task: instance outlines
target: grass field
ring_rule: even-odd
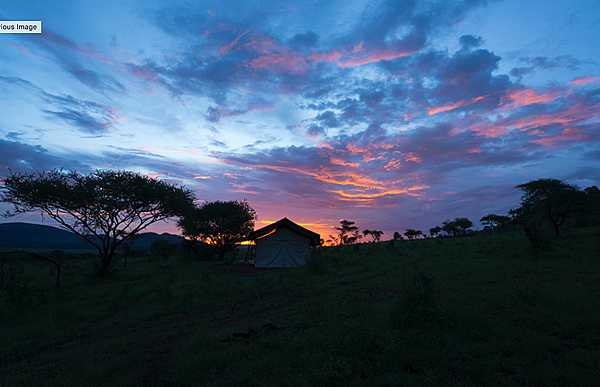
[[[49,253],[52,251],[57,251],[57,249],[37,248],[32,248],[28,247],[24,248],[0,247],[0,252],[6,252],[10,251],[17,250],[25,251],[33,253]],[[97,254],[97,249],[63,249],[62,251],[65,253],[70,254],[93,253]]]
[[[0,290],[0,386],[112,386],[133,385],[172,386],[597,386],[600,378],[600,229],[581,229],[556,239],[550,251],[532,252],[523,236],[484,236],[403,241],[391,248],[385,243],[322,249],[320,257],[301,269],[243,270],[213,262],[137,261],[108,279],[91,276],[90,261],[64,260],[61,288],[55,289],[52,265],[32,260],[21,264]]]

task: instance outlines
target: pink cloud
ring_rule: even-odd
[[[577,128],[565,128],[561,133],[555,136],[542,138],[536,140],[532,140],[531,143],[541,144],[546,146],[550,146],[566,141],[585,141],[589,139],[589,135],[585,133],[581,130]]]
[[[114,123],[127,121],[127,117],[119,110],[114,108],[109,108],[109,112],[108,115],[110,120]]]
[[[270,38],[257,31],[251,30],[247,30],[238,34],[231,42],[221,46],[218,52],[220,56],[224,56],[228,54],[232,51],[241,50],[246,50],[253,51],[262,55],[265,55],[273,52],[273,51],[281,49],[281,46],[277,46]],[[216,29],[223,31],[230,31],[235,32],[237,28],[221,24]],[[208,29],[205,34],[207,36],[213,31]]]
[[[530,88],[528,89],[514,91],[510,93],[501,99],[501,103],[504,104],[503,108],[506,109],[525,106],[533,104],[541,104],[548,103],[554,101],[562,95],[557,91],[553,91],[545,93],[538,93]]]
[[[390,48],[380,49],[369,52],[365,52],[364,54],[360,54],[352,52],[353,55],[349,55],[349,58],[342,61],[338,62],[341,68],[365,65],[366,64],[375,63],[384,60],[391,60],[396,59],[402,57],[410,56],[413,52],[406,52],[398,49]]]
[[[578,77],[569,82],[572,85],[576,86],[580,86],[600,81],[600,77],[586,76],[582,76],[584,77]]]
[[[137,67],[137,66],[131,69],[131,73],[137,78],[142,81],[150,81],[157,82],[160,80],[159,79],[154,72],[147,67],[146,66],[142,67]]]
[[[528,135],[535,135],[545,133],[545,128],[552,125],[569,126],[577,125],[588,122],[597,122],[599,113],[597,106],[586,106],[584,103],[580,102],[564,110],[545,113],[521,115],[517,114],[504,118],[491,119],[482,114],[479,115],[479,120],[464,127],[455,128],[450,132],[454,135],[461,132],[470,131],[486,137],[492,137],[497,138],[513,130],[528,131]],[[529,90],[523,90],[516,93],[512,93],[507,97],[502,100],[507,104],[501,107],[502,110],[507,110],[512,107],[520,107],[536,103],[548,103],[556,100],[562,95],[557,92],[539,93]],[[572,93],[568,92],[562,97],[566,98]]]
[[[341,52],[333,51],[329,51],[331,52],[319,53],[313,53],[308,56],[308,59],[313,61],[322,62],[337,62],[341,59],[343,54]]]
[[[209,115],[210,113],[210,120],[216,122],[220,122],[222,117],[228,117],[232,116],[241,115],[245,113],[242,111],[236,111],[223,108],[217,108],[215,109],[211,109]]]
[[[102,55],[96,50],[90,47],[82,47],[77,45],[72,42],[65,39],[57,35],[50,32],[44,32],[43,37],[47,43],[54,46],[58,45],[61,46],[66,47],[72,50],[77,51],[88,57],[99,60],[103,62],[115,66],[113,59],[107,57]]]
[[[159,177],[164,176],[164,174],[144,174],[142,175],[152,179],[157,179]]]
[[[339,50],[334,50],[327,52],[313,53],[308,56],[308,59],[319,62],[328,62],[338,64],[341,68],[365,65],[366,64],[375,63],[384,60],[391,60],[403,57],[409,56],[413,53],[411,52],[404,51],[397,48],[372,48],[364,47],[364,42],[362,42],[350,49],[343,48]]]
[[[261,106],[256,106],[252,107],[247,111],[252,112],[256,112],[256,111],[260,112],[264,112],[273,111],[279,109],[279,107],[271,105],[263,105]]]
[[[304,75],[306,71],[307,62],[301,53],[296,51],[286,51],[288,52],[276,53],[259,57],[246,64],[247,67],[259,70],[267,70],[273,73],[285,73],[295,75]]]
[[[14,44],[9,44],[9,47],[11,47],[19,50],[31,57],[36,57],[34,58],[42,59],[46,61],[50,62],[51,60],[38,53],[34,52],[32,52],[26,48],[22,46],[12,45]]]
[[[440,107],[432,108],[428,108],[428,113],[429,115],[433,115],[439,113],[453,110],[462,107],[470,105],[479,101],[487,97],[488,96],[480,96],[475,98],[467,100],[460,101],[453,104]]]
[[[236,39],[230,43],[226,45],[222,46],[218,53],[222,56],[223,56],[228,54],[230,50],[234,49],[238,44],[239,40],[249,31],[246,31],[238,35]]]

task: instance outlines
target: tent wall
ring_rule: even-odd
[[[274,232],[256,240],[256,248],[255,267],[290,267],[303,266],[310,257],[311,252],[309,239],[299,235],[284,227],[278,229]]]

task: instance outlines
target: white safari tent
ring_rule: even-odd
[[[250,233],[248,237],[242,239],[239,241],[253,241],[255,246],[255,254],[254,261],[256,267],[294,267],[304,265],[311,255],[311,246],[318,246],[320,239],[319,234],[311,231],[285,218],[276,222],[265,227]]]

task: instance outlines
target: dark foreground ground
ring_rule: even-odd
[[[598,229],[578,230],[555,240],[547,251],[532,251],[521,236],[458,238],[404,242],[391,247],[384,244],[322,250],[321,258],[300,269],[261,269],[248,265],[207,262],[133,262],[109,279],[92,277],[84,261],[64,261],[61,288],[54,289],[54,270],[43,263],[28,262],[16,268],[13,279],[6,278],[0,293],[0,386],[264,386],[596,386],[600,376],[600,236]]]

